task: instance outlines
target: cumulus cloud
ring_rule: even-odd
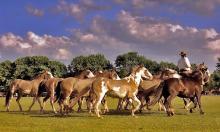
[[[44,11],[40,9],[34,7],[30,5],[26,7],[27,12],[30,14],[34,16],[36,16],[40,17],[44,15]]]
[[[134,10],[138,9],[138,10],[142,9],[146,9],[151,8],[155,9],[156,6],[158,10],[161,7],[167,6],[170,11],[181,13],[180,12],[186,13],[184,12],[193,12],[202,15],[208,15],[213,14],[213,13],[218,6],[220,5],[220,1],[218,0],[199,0],[195,1],[185,0],[126,0],[128,1],[122,0],[115,0],[113,1],[117,4],[123,5],[130,10]]]
[[[214,28],[201,29],[194,27],[183,26],[183,25],[157,19],[133,13],[133,9],[131,10],[121,10],[116,16],[116,18],[110,20],[100,16],[96,16],[93,18],[79,29],[70,29],[72,33],[68,36],[54,36],[47,34],[43,35],[39,35],[33,32],[27,32],[26,36],[22,37],[18,35],[11,33],[4,34],[0,36],[0,51],[2,55],[2,58],[17,58],[18,56],[35,55],[46,55],[52,58],[69,62],[73,56],[97,53],[104,53],[109,59],[113,61],[117,55],[130,51],[137,51],[142,54],[151,59],[159,61],[171,61],[175,63],[179,57],[177,53],[181,50],[187,50],[190,54],[190,60],[194,63],[198,63],[205,61],[213,70],[216,62],[216,58],[219,56],[220,46],[220,35]],[[181,0],[167,0],[163,1],[157,0],[131,0],[127,1],[123,0],[115,0],[113,1],[121,6],[125,4],[135,9],[145,9],[146,6],[151,7],[159,6],[162,4],[171,3],[171,5],[185,5],[180,7],[183,7],[186,11],[188,8],[192,11],[200,12],[200,7],[207,7],[207,12],[211,12],[216,8],[216,4],[212,6],[212,2],[218,4],[216,0],[211,0],[209,4],[203,4],[203,1],[199,4]],[[109,8],[103,7],[91,0],[83,0],[77,3],[71,3],[61,0],[57,6],[57,10],[69,16],[71,16],[79,20],[83,20],[86,15],[92,12],[108,9]]]
[[[77,3],[75,2],[76,3],[71,3],[64,0],[60,0],[59,3],[56,8],[58,12],[61,12],[67,15],[67,16],[71,16],[78,20],[82,21],[87,14],[88,16],[88,12],[89,13],[96,11],[106,10],[110,8],[110,6],[104,5],[99,5],[92,0],[82,0]]]
[[[0,37],[0,42],[1,52],[4,54],[1,56],[7,58],[8,56],[12,58],[13,59],[18,56],[35,55],[45,55],[54,58],[62,60],[66,60],[71,58],[71,52],[69,51],[68,50],[75,45],[71,40],[71,39],[65,36],[58,37],[45,34],[46,35],[40,36],[33,32],[27,32],[27,35],[24,37],[19,36],[12,33],[8,33],[1,36]]]
[[[193,63],[200,63],[204,61],[210,65],[212,70],[214,69],[217,53],[219,51],[219,45],[218,34],[216,30],[212,28],[208,29],[200,29],[193,27],[182,26],[178,24],[174,24],[170,22],[166,22],[149,17],[135,16],[130,13],[126,11],[122,10],[118,15],[116,20],[112,21],[99,17],[95,17],[92,21],[88,29],[84,31],[78,30],[77,32],[73,33],[75,38],[74,40],[78,40],[77,43],[82,43],[82,40],[86,38],[87,47],[100,51],[111,56],[115,56],[102,49],[107,49],[115,53],[120,53],[130,51],[137,51],[153,59],[159,60],[159,61],[163,60],[175,62],[178,58],[178,52],[181,50],[186,50],[190,53],[190,57]],[[91,50],[84,50],[89,52]]]
[[[67,60],[71,58],[69,57],[73,57],[72,56],[71,52],[66,49],[60,48],[59,50],[58,48],[57,54],[55,56],[56,59],[61,60]]]

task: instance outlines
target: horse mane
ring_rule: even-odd
[[[196,70],[194,71],[193,71],[190,77],[192,79],[196,81],[198,81],[202,79],[203,74],[200,70]]]
[[[42,78],[42,75],[46,74],[43,72],[44,73],[40,73],[31,79],[33,80],[37,79]]]

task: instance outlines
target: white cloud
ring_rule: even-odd
[[[58,52],[56,56],[55,54],[55,58],[59,60],[67,60],[71,58],[69,57],[72,57],[71,51],[70,53],[67,49],[60,48],[59,50],[58,48]]]
[[[32,15],[37,16],[39,17],[44,15],[44,11],[40,9],[33,7],[29,5],[29,6],[26,7],[27,12]]]

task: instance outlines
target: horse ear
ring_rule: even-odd
[[[144,67],[144,65],[143,64],[139,64],[139,67]]]

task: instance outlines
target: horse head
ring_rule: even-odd
[[[142,65],[139,65],[135,72],[135,77],[140,77],[145,79],[152,80],[153,78],[152,74],[149,72],[149,70]]]
[[[120,78],[117,73],[115,68],[113,68],[110,72],[109,70],[110,76],[110,78],[114,80],[120,80]]]
[[[93,72],[90,71],[92,70],[86,70],[81,73],[87,78],[91,78],[96,76],[94,75]]]
[[[53,78],[53,77],[52,73],[47,70],[45,70],[42,72],[33,79],[48,79]]]
[[[210,73],[207,66],[203,63],[205,62],[202,63],[198,65],[197,65],[196,69],[193,73],[192,75],[194,79],[195,78],[200,81],[200,84],[203,85],[206,83],[208,83],[210,77]]]

